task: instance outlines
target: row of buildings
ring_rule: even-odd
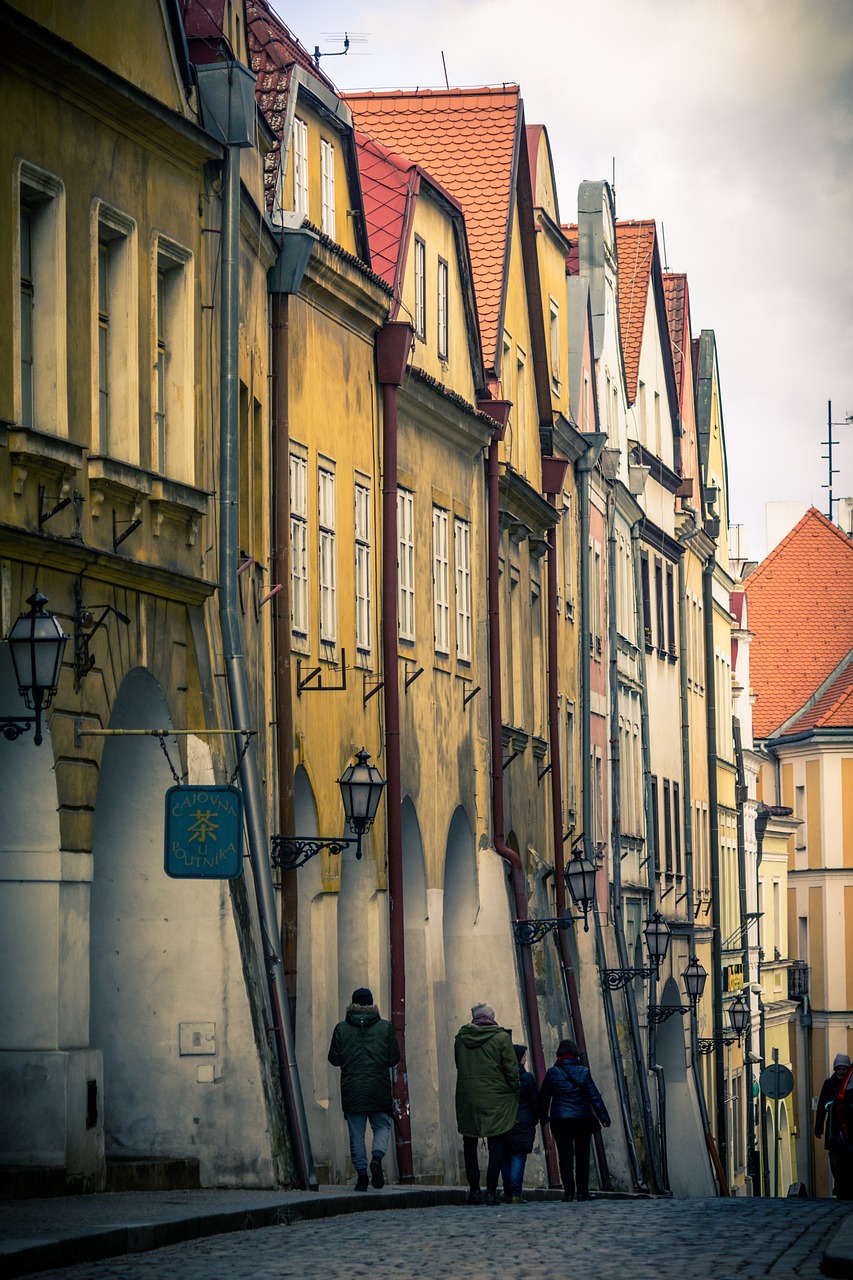
[[[826,1161],[811,1140],[811,1104],[833,1053],[847,1048],[853,902],[853,768],[849,706],[851,540],[813,510],[757,570],[730,547],[722,395],[713,329],[692,330],[687,276],[662,270],[655,222],[619,219],[607,182],[581,182],[576,209],[560,211],[547,129],[527,122],[518,86],[341,95],[264,0],[133,0],[101,6],[96,25],[49,3],[0,3],[5,56],[0,239],[7,302],[0,310],[0,628],[5,636],[38,589],[70,639],[41,745],[12,727],[0,751],[0,830],[2,1166],[17,1190],[122,1187],[156,1177],[177,1185],[316,1185],[350,1176],[328,1036],[356,986],[371,986],[405,1050],[394,1076],[396,1170],[400,1181],[459,1182],[452,1039],[474,1001],[488,1000],[542,1073],[561,1037],[571,1034],[588,1056],[615,1120],[595,1149],[599,1186],[664,1194],[784,1194],[798,1178],[827,1195]],[[163,872],[164,793],[235,782],[245,809],[245,873],[231,880],[172,878]],[[362,747],[386,780],[385,799],[361,849],[328,847],[344,828],[338,779]],[[776,1059],[794,1070],[795,1089],[776,1113],[759,1073]],[[0,732],[21,710],[11,659],[0,646]],[[576,907],[566,870],[596,870],[588,912]],[[545,1145],[529,1176],[556,1182],[554,1152]],[[270,854],[298,835],[302,866]],[[649,959],[649,922],[666,938],[659,964]],[[684,971],[708,979],[690,1000]]]

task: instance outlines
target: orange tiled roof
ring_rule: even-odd
[[[486,365],[492,365],[497,357],[510,199],[515,176],[516,138],[521,104],[517,85],[468,89],[398,91],[343,94],[359,129],[386,146],[413,158],[455,196],[464,210]]]
[[[689,314],[687,274],[666,272],[662,277],[664,294],[679,406],[682,402],[685,367],[684,360],[691,355],[687,347],[690,337],[688,320]]]
[[[401,254],[401,243],[412,196],[416,193],[419,182],[418,169],[407,160],[356,130],[357,152],[372,266],[395,291],[398,297],[402,269]]]
[[[616,222],[616,236],[618,267],[618,309],[626,379],[626,393],[630,404],[636,400],[640,357],[647,301],[653,261],[656,250],[656,228],[653,220]]]
[[[754,636],[750,649],[750,679],[756,698],[752,714],[756,738],[768,737],[801,708],[853,648],[853,542],[815,508],[810,509],[785,538],[744,582],[749,605],[749,627]]]
[[[838,673],[814,705],[786,726],[785,735],[802,733],[808,730],[824,728],[853,728],[853,662],[849,662],[843,670]]]
[[[252,68],[257,76],[255,92],[257,102],[276,138],[275,147],[264,157],[264,187],[267,212],[272,211],[280,161],[281,141],[291,75],[295,65],[308,71],[325,87],[334,93],[334,85],[315,65],[309,53],[292,34],[278,16],[264,0],[247,0],[246,6],[248,42]]]

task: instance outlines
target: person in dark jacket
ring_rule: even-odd
[[[344,1020],[335,1026],[328,1055],[329,1063],[341,1067],[341,1104],[348,1126],[351,1158],[357,1174],[356,1191],[365,1192],[368,1187],[368,1165],[365,1140],[367,1120],[373,1134],[370,1166],[371,1182],[376,1189],[385,1186],[382,1162],[390,1137],[392,1121],[392,1097],[389,1071],[400,1059],[399,1046],[389,1022],[381,1019],[370,989],[360,988],[354,992]]]
[[[534,1076],[524,1068],[528,1047],[514,1043],[513,1048],[518,1062],[519,1082],[520,1087],[518,1117],[515,1125],[506,1136],[502,1172],[505,1203],[522,1204],[528,1203],[522,1197],[523,1182],[527,1156],[533,1150],[538,1114],[538,1089]]]
[[[539,1095],[539,1115],[543,1124],[549,1122],[556,1145],[565,1201],[572,1201],[577,1185],[577,1201],[593,1200],[589,1190],[590,1141],[600,1125],[610,1127],[610,1116],[588,1068],[581,1063],[577,1046],[572,1040],[562,1040],[558,1046],[556,1063],[546,1073]]]
[[[843,1081],[851,1065],[850,1056],[840,1052],[834,1057],[832,1074],[824,1081],[819,1094],[814,1129],[815,1137],[824,1137],[824,1145],[829,1154],[830,1165],[833,1177],[833,1194],[836,1198],[845,1199],[853,1198],[853,1179],[850,1168],[851,1157],[838,1133],[833,1131],[839,1127],[833,1125],[833,1106]]]
[[[459,1029],[454,1042],[454,1055],[457,1069],[456,1102],[457,1125],[463,1141],[466,1176],[469,1184],[468,1204],[481,1205],[480,1176],[477,1147],[479,1139],[486,1138],[489,1152],[486,1180],[486,1205],[498,1205],[497,1188],[503,1159],[505,1138],[517,1121],[519,1097],[519,1072],[510,1032],[496,1023],[494,1010],[484,1003],[472,1006],[472,1021]]]

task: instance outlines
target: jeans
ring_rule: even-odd
[[[587,1196],[589,1192],[589,1178],[591,1134],[588,1124],[584,1121],[579,1122],[567,1119],[552,1119],[550,1123],[557,1150],[561,1179],[565,1195],[572,1195],[575,1191],[575,1169],[577,1177],[577,1192],[579,1196]]]
[[[506,1134],[487,1137],[488,1153],[488,1161],[486,1179],[486,1190],[496,1194],[504,1155]],[[464,1161],[467,1181],[471,1190],[480,1190],[480,1173],[478,1155],[479,1138],[463,1134]]]
[[[521,1195],[527,1156],[527,1153],[513,1153],[505,1152],[501,1170],[504,1189],[506,1196],[517,1197]]]
[[[373,1113],[347,1113],[346,1118],[349,1134],[351,1159],[355,1168],[358,1173],[366,1172],[368,1167],[365,1139],[367,1121],[369,1120],[372,1132],[372,1158],[381,1160],[387,1149],[391,1133],[392,1117],[388,1112],[375,1112]]]

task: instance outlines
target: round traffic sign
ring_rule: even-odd
[[[781,1064],[776,1063],[768,1066],[762,1071],[759,1080],[761,1091],[768,1097],[781,1099],[790,1095],[794,1087],[794,1077],[789,1068]]]

